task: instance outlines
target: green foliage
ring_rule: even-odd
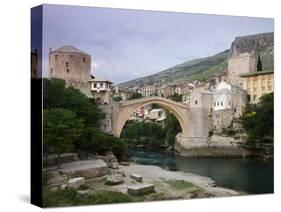
[[[175,93],[174,95],[167,97],[170,99],[177,102],[182,102],[182,95]]]
[[[73,150],[74,142],[79,140],[82,134],[84,126],[84,120],[77,118],[76,114],[71,111],[60,108],[55,108],[51,109],[44,109],[43,122],[44,142],[45,146],[48,146],[51,152],[58,154],[59,160],[59,166],[60,164],[60,154]]]
[[[181,133],[181,127],[177,119],[173,114],[166,111],[165,129],[166,133],[166,143],[170,145],[174,145],[175,141],[175,137],[180,131]]]
[[[84,127],[83,120],[76,117],[76,114],[71,111],[59,108],[58,109],[54,108],[55,109],[48,109],[44,110],[44,125],[43,123],[44,131],[44,140],[48,145],[52,147],[53,151],[60,153],[71,150],[73,145],[72,145],[74,141],[78,140],[81,136],[83,127]]]
[[[246,130],[249,136],[249,140],[252,141],[262,141],[266,135],[267,136],[273,137],[274,131],[273,125],[274,123],[274,104],[273,100],[274,96],[272,92],[269,94],[264,95],[260,98],[260,102],[256,105],[248,105],[245,110],[241,118],[243,126]]]
[[[44,79],[43,82],[43,107],[44,109],[55,108],[61,108],[64,106],[65,100],[65,81],[60,79],[51,79],[53,80]]]
[[[75,190],[71,189],[66,189],[64,190],[53,191],[45,190],[43,193],[43,207],[51,207],[70,206],[85,205],[102,204],[113,203],[132,202],[132,198],[128,195],[120,192],[108,191],[100,191],[95,193],[95,194],[87,196],[87,197],[79,195]]]
[[[94,204],[98,204],[115,203],[132,202],[132,198],[128,195],[121,192],[107,191],[102,191],[104,192],[99,192],[95,194],[94,203]]]
[[[176,118],[173,114],[166,111],[166,118],[164,124],[164,129],[160,124],[152,122],[145,122],[133,121],[127,124],[123,130],[121,136],[125,141],[126,139],[127,143],[136,145],[140,144],[144,144],[149,147],[155,148],[159,148],[161,145],[165,144],[174,145],[175,141],[175,137],[181,130],[181,128]]]
[[[104,154],[108,151],[112,151],[116,157],[120,160],[124,158],[126,154],[127,150],[127,145],[124,141],[120,139],[104,133],[99,129],[95,128],[91,127],[93,128],[89,128],[85,129],[84,137],[83,138],[76,146],[77,149],[83,150],[89,153],[96,154]]]
[[[117,157],[122,158],[126,152],[126,144],[119,139],[108,135],[104,133],[100,130],[100,123],[104,115],[94,102],[94,100],[87,97],[77,89],[70,87],[65,88],[65,84],[63,80],[55,79],[49,80],[44,78],[44,97],[43,101],[44,111],[44,153],[55,153],[59,154],[70,151],[82,151],[90,153],[102,153],[111,150],[115,153]]]
[[[258,72],[263,70],[263,68],[260,56],[259,54],[258,59],[257,66],[257,70]]]
[[[84,119],[87,126],[90,126],[99,127],[101,119],[104,118],[104,115],[93,101],[88,98],[88,97],[81,93],[81,91],[72,87],[67,87],[69,88],[65,88],[65,103],[62,108],[68,109],[74,112],[80,117]]]
[[[133,93],[131,97],[130,96],[129,100],[138,99],[143,97],[141,93],[134,92],[136,93]]]
[[[162,180],[166,182],[168,184],[174,189],[179,190],[183,190],[192,188],[196,187],[191,183],[183,180],[167,180],[162,178]]]
[[[117,96],[113,97],[113,100],[117,102],[118,102],[122,101],[122,97],[120,96]]]
[[[44,109],[55,108],[62,108],[70,110],[76,114],[80,118],[85,119],[85,124],[97,127],[101,126],[100,125],[100,121],[104,116],[104,115],[97,106],[94,101],[85,96],[81,91],[70,86],[70,87],[65,88],[65,82],[60,79],[53,79],[49,80],[44,78],[43,85],[43,105]]]
[[[158,147],[162,144],[164,143],[165,132],[164,130],[159,124],[151,122],[144,122],[134,121],[129,123],[128,123],[125,128],[122,132],[121,137],[128,141],[129,143],[134,144],[146,144],[149,146],[154,147]]]

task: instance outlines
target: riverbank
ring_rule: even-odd
[[[113,169],[109,168],[107,174],[90,178],[88,174],[98,173],[93,169],[97,169],[96,162],[97,160],[84,160],[63,164],[61,170],[54,167],[49,167],[45,172],[57,177],[48,179],[48,182],[53,182],[57,183],[55,187],[50,187],[48,184],[44,186],[43,191],[44,196],[43,201],[46,207],[78,205],[97,204],[109,203],[130,202],[155,201],[165,200],[203,198],[212,197],[221,197],[241,195],[242,194],[234,190],[215,186],[217,183],[210,178],[201,176],[195,174],[178,171],[171,171],[152,165],[142,165],[131,162],[124,165],[118,164],[118,168]],[[73,169],[79,169],[80,176],[84,175],[85,178],[83,184],[75,189],[67,188],[65,186],[65,182],[74,177],[78,172]],[[137,195],[133,195],[127,192],[129,187],[149,185],[149,184],[154,186],[154,192]],[[108,184],[107,181],[110,176],[116,177],[116,173],[122,173],[122,182],[115,184]],[[131,174],[141,177],[141,181],[132,178]],[[85,170],[81,167],[77,167],[77,164],[84,164]]]
[[[236,191],[229,189],[216,186],[216,182],[210,178],[201,176],[195,174],[178,171],[172,171],[166,170],[160,167],[151,165],[143,165],[132,163],[128,166],[120,166],[121,169],[123,169],[126,176],[124,180],[124,185],[116,186],[117,190],[124,192],[126,191],[126,186],[134,183],[129,177],[130,173],[140,174],[143,178],[143,183],[150,183],[155,184],[156,193],[161,193],[165,199],[191,198],[200,197],[213,197],[230,196],[239,195],[240,193]],[[189,189],[182,189],[179,187],[175,186],[177,182],[185,182],[190,183]]]

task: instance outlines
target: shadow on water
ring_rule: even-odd
[[[131,160],[132,160],[139,164],[148,165],[154,165],[174,171],[179,171],[188,172],[209,177],[216,181],[217,185],[220,186],[252,194],[273,193],[273,162],[266,162],[259,160],[235,158],[190,158],[176,157],[170,154],[149,151],[136,149],[129,149],[128,154]]]

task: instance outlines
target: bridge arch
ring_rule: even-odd
[[[119,104],[118,109],[115,113],[114,117],[113,118],[113,134],[118,137],[120,137],[123,128],[130,115],[131,114],[137,109],[143,106],[145,106],[151,104],[156,104],[164,108],[175,115],[181,127],[183,136],[184,135],[188,135],[189,124],[191,124],[187,121],[189,120],[189,106],[184,104],[180,103],[161,97],[147,97],[139,99],[122,102]]]

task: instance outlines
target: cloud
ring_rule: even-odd
[[[88,53],[92,56],[91,70],[93,75],[103,76],[111,80],[119,83],[124,81],[158,72],[177,64],[188,60],[212,55],[229,48],[235,36],[240,35],[252,34],[269,31],[273,31],[273,19],[268,19],[240,17],[205,15],[181,13],[172,13],[100,8],[45,5],[44,14],[44,42],[43,46],[44,56],[42,57],[48,58],[48,48],[58,48],[64,45],[70,44]],[[45,65],[44,72],[48,71]]]

